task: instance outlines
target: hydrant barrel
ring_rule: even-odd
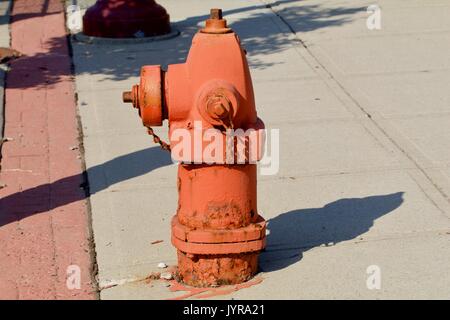
[[[186,63],[169,65],[166,72],[159,66],[142,66],[140,84],[123,94],[123,101],[131,103],[138,109],[144,125],[164,149],[171,151],[172,159],[179,162],[178,171],[178,209],[171,222],[171,240],[178,252],[178,279],[187,284],[199,287],[241,283],[251,278],[258,271],[258,256],[265,247],[266,235],[266,222],[259,214],[257,204],[257,161],[261,159],[264,145],[264,124],[257,116],[252,82],[245,52],[237,35],[228,26],[220,9],[212,9],[204,27],[195,35]],[[161,125],[164,119],[168,119],[170,148],[156,136],[150,126]]]
[[[195,165],[181,165],[178,172],[179,182],[179,210],[173,222],[174,233],[172,240],[178,248],[178,272],[183,281],[193,286],[205,286],[241,283],[249,279],[257,272],[259,251],[264,247],[264,240],[263,235],[265,227],[257,213],[256,198],[256,165],[230,166],[215,165],[206,167]],[[189,241],[183,241],[176,235],[180,228]]]

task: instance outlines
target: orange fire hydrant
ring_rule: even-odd
[[[169,65],[167,71],[163,71],[160,66],[142,66],[140,84],[133,86],[132,90],[123,94],[123,102],[130,102],[138,109],[144,125],[165,150],[171,150],[172,158],[180,163],[178,171],[178,187],[179,197],[177,213],[172,220],[172,243],[178,250],[178,275],[180,280],[189,285],[198,286],[212,286],[241,283],[249,279],[257,272],[259,252],[265,247],[265,220],[257,213],[257,173],[256,162],[262,158],[264,139],[264,123],[257,117],[253,88],[245,51],[241,46],[239,38],[227,25],[220,9],[211,9],[211,18],[206,21],[206,26],[195,35],[186,63]],[[170,146],[153,133],[151,126],[161,126],[164,119],[168,119]],[[232,135],[238,131],[244,135]],[[241,142],[241,147],[236,146]]]

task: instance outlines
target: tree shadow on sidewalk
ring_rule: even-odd
[[[16,7],[16,11],[13,21],[18,21],[42,17],[44,15],[48,15],[57,14],[61,12],[61,4],[56,1],[46,0],[36,0],[28,5],[21,4]],[[10,23],[9,15],[12,13],[13,7],[15,5],[14,0],[0,0],[0,4],[3,5],[4,11],[6,14],[0,17],[0,25]]]
[[[46,212],[71,203],[85,199],[91,195],[99,192],[117,183],[140,176],[144,175],[158,168],[172,164],[170,154],[157,147],[148,148],[115,158],[104,163],[90,168],[82,174],[70,176],[56,181],[52,183],[44,184],[0,198],[0,227],[15,221],[18,221],[32,215]],[[95,183],[88,185],[86,178],[86,174],[90,179],[95,178]]]
[[[286,61],[268,60],[261,57],[287,50],[295,45],[285,30],[274,25],[275,14],[270,8],[277,9],[282,15],[282,19],[299,32],[306,32],[324,28],[337,27],[355,20],[355,15],[366,11],[364,6],[332,6],[325,4],[310,3],[302,0],[275,1],[269,4],[258,4],[224,10],[224,17],[229,20],[230,27],[236,31],[248,53],[248,59],[252,69],[265,69],[274,65],[286,63]],[[173,27],[181,32],[179,36],[168,40],[144,43],[92,44],[74,41],[75,67],[77,75],[103,75],[98,81],[119,81],[139,76],[140,68],[144,65],[161,64],[164,68],[169,64],[181,63],[185,62],[194,35],[209,16],[208,11],[203,15],[187,17],[183,20],[173,23]],[[22,70],[18,75],[19,79],[10,79],[9,88],[31,88],[44,89],[59,82],[72,74],[71,67],[63,62],[59,63],[57,56],[69,54],[63,50],[67,37],[55,38],[43,45],[44,51],[30,56],[26,56],[16,60],[11,64],[11,68]],[[37,18],[41,15],[59,13],[45,9],[40,13],[32,13],[31,18]],[[300,6],[289,6],[290,3],[298,3]],[[18,20],[23,19],[19,15],[12,20]],[[282,5],[287,5],[282,9],[278,8]],[[245,18],[239,15],[246,14]],[[149,53],[144,56],[142,52]]]
[[[8,72],[6,87],[9,89],[20,89],[45,90],[54,86],[55,84],[73,79],[71,62],[67,58],[70,54],[67,44],[67,37],[54,37],[42,45],[45,51],[31,55],[24,55],[16,59],[9,62],[11,71]],[[64,90],[65,88],[60,89]]]
[[[403,192],[360,198],[341,199],[328,204],[320,208],[311,208],[295,210],[284,213],[268,221],[267,248],[260,256],[260,267],[262,271],[267,272],[283,269],[301,260],[304,252],[318,246],[333,244],[353,239],[367,232],[373,225],[375,220],[393,211],[403,203]]]

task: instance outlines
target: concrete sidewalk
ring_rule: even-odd
[[[260,284],[215,298],[253,299],[348,298],[376,299],[403,298],[450,298],[450,209],[448,199],[450,192],[450,109],[449,70],[450,4],[446,0],[419,1],[380,0],[382,29],[371,31],[366,28],[367,8],[373,2],[364,0],[298,1],[219,0],[213,2],[189,0],[183,1],[158,0],[166,8],[181,35],[173,39],[158,42],[135,44],[90,44],[73,41],[73,48],[79,111],[83,127],[85,154],[91,194],[91,208],[102,299],[162,299],[179,297],[184,292],[172,292],[163,281],[138,281],[156,271],[158,262],[176,265],[176,254],[170,243],[170,219],[177,207],[176,170],[167,154],[152,143],[134,110],[121,102],[121,93],[138,82],[139,68],[145,64],[163,64],[184,62],[193,35],[206,18],[211,6],[223,8],[225,17],[241,38],[248,53],[255,90],[258,112],[268,127],[280,129],[280,172],[275,176],[259,177],[259,207],[262,215],[269,221],[268,245],[260,260],[263,280]],[[381,273],[381,289],[369,290],[366,284],[372,265],[378,266]],[[95,1],[82,1],[84,8]],[[157,132],[166,135],[166,127]]]

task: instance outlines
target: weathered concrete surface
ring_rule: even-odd
[[[218,298],[260,299],[339,298],[448,298],[450,294],[450,219],[448,197],[450,190],[448,105],[450,92],[447,88],[448,79],[450,26],[447,18],[450,6],[446,0],[420,1],[379,1],[382,11],[382,30],[370,31],[366,28],[367,8],[371,1],[342,0],[322,1],[279,1],[215,1],[240,36],[249,54],[259,116],[272,128],[280,129],[280,169],[277,175],[259,177],[259,212],[269,221],[268,247],[261,257],[262,283]],[[182,1],[158,0],[166,8],[182,35],[167,41],[135,45],[92,45],[73,42],[80,113],[85,135],[84,140],[91,193],[92,212],[102,299],[160,299],[181,296],[183,292],[173,293],[160,281],[135,281],[157,270],[157,262],[176,263],[175,251],[170,244],[170,218],[176,211],[176,167],[171,164],[168,155],[158,149],[146,135],[134,110],[121,102],[121,92],[138,82],[139,67],[145,64],[183,63],[193,35],[206,17],[211,5],[205,1]],[[368,290],[366,269],[373,264],[381,269],[381,290]],[[155,240],[164,240],[157,244],[150,244]]]
[[[11,61],[6,85],[5,136],[12,139],[3,145],[0,180],[7,185],[0,190],[0,299],[92,299],[97,297],[95,283],[92,278],[93,264],[87,203],[83,185],[83,169],[77,119],[74,85],[71,69],[71,60],[65,29],[63,4],[57,0],[15,0],[11,15],[11,45],[25,56]]]

